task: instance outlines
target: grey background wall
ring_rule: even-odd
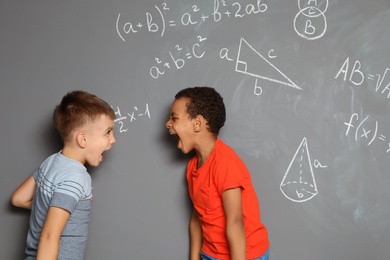
[[[94,191],[91,229],[86,259],[188,259],[188,223],[191,207],[186,190],[185,167],[189,158],[176,149],[176,141],[171,138],[164,126],[174,94],[182,88],[199,85],[212,85],[222,94],[226,103],[228,120],[220,136],[240,154],[250,170],[261,204],[262,220],[268,226],[271,243],[271,259],[276,260],[374,259],[383,260],[390,258],[390,242],[390,117],[390,2],[386,0],[341,0],[296,1],[270,0],[211,1],[149,0],[17,1],[1,0],[0,5],[0,138],[1,148],[0,201],[0,251],[3,259],[22,259],[29,212],[10,207],[10,196],[17,186],[34,171],[45,158],[61,148],[61,142],[51,123],[51,115],[54,107],[66,92],[75,89],[87,90],[107,100],[117,112],[116,131],[117,142],[100,167],[91,169]]]

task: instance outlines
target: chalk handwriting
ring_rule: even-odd
[[[315,159],[313,163],[315,168],[326,168],[329,166],[325,165],[322,165],[320,161],[317,159]]]
[[[155,79],[159,78],[162,75],[164,75],[166,70],[174,68],[178,70],[182,68],[186,64],[186,60],[190,60],[191,58],[200,59],[205,55],[206,51],[202,49],[203,44],[207,39],[200,36],[197,37],[197,42],[193,44],[190,48],[185,48],[180,45],[176,45],[174,52],[169,50],[169,59],[164,61],[157,57],[155,59],[156,64],[150,68],[150,75]],[[185,57],[180,56],[181,52],[183,48],[187,50],[184,54]]]
[[[337,73],[335,77],[336,79],[340,77],[345,81],[349,82],[356,86],[361,86],[366,78],[366,74],[362,72],[361,67],[361,62],[358,60],[355,61],[353,66],[351,70],[349,70],[350,65],[350,61],[349,57],[347,57],[340,69]],[[390,97],[390,69],[386,68],[382,76],[379,74],[373,74],[369,73],[367,77],[368,80],[373,80],[377,79],[376,82],[375,91],[386,96],[388,100]],[[348,76],[349,73],[349,78]]]
[[[150,119],[150,113],[148,103],[146,103],[145,108],[145,110],[139,110],[138,107],[134,106],[133,109],[128,112],[125,112],[124,116],[118,106],[116,108],[115,115],[118,117],[113,122],[119,125],[119,131],[120,133],[124,133],[128,131],[128,127],[124,125],[126,122],[130,123],[134,123],[139,117],[146,116]]]
[[[217,23],[225,19],[231,18],[240,19],[249,16],[258,15],[267,11],[268,7],[263,0],[251,0],[245,4],[238,2],[229,3],[224,0],[213,0],[213,5],[212,10],[203,10],[200,6],[195,4],[191,6],[190,11],[180,14],[175,20],[170,18],[171,11],[170,6],[166,3],[154,6],[154,10],[145,13],[145,20],[129,21],[128,17],[124,18],[123,14],[119,13],[116,20],[116,27],[117,33],[121,40],[125,42],[142,30],[152,33],[157,33],[162,38],[169,28],[179,26],[186,27],[193,27],[197,30],[207,21]],[[231,62],[235,62],[235,71],[255,78],[253,93],[260,96],[263,92],[261,79],[277,83],[300,90],[303,90],[270,61],[278,57],[277,51],[273,49],[267,50],[264,55],[251,46],[245,39],[241,38],[239,45],[238,53],[234,54],[230,54],[229,49],[224,47],[219,50],[219,55],[221,59]],[[160,56],[154,58],[153,64],[149,67],[149,73],[152,78],[157,79],[161,78],[169,72],[182,69],[190,60],[197,60],[201,59],[207,55],[207,38],[203,36],[199,35],[192,43],[184,45],[179,42],[172,45],[170,50]],[[308,4],[317,5],[316,1],[309,1]],[[258,70],[264,66],[268,71]]]
[[[247,4],[243,4],[236,2],[229,4],[224,0],[214,0],[212,13],[203,12],[198,5],[193,5],[190,12],[186,12],[181,15],[179,20],[170,19],[169,14],[170,8],[167,3],[163,3],[160,5],[154,5],[155,9],[145,13],[145,19],[136,21],[128,21],[124,14],[120,13],[117,15],[116,22],[116,31],[120,39],[125,42],[130,37],[144,30],[151,33],[156,33],[163,37],[169,27],[184,26],[184,27],[191,26],[198,26],[207,21],[218,22],[223,19],[236,18],[242,18],[251,15],[257,15],[265,12],[269,7],[261,0],[257,0]]]
[[[374,124],[369,119],[369,115],[363,118],[359,118],[359,116],[357,113],[353,113],[350,118],[348,122],[343,122],[346,127],[345,135],[348,136],[350,133],[354,135],[354,140],[356,141],[359,139],[365,140],[367,145],[370,146],[376,140],[383,141],[386,145],[386,154],[390,153],[390,141],[387,141],[386,136],[380,133],[379,128],[379,122],[376,120]]]
[[[304,137],[295,154],[289,165],[280,185],[280,189],[286,198],[292,201],[301,203],[307,201],[311,199],[318,194],[317,188],[312,165],[310,158],[309,150],[306,137]]]
[[[327,9],[329,4],[329,0],[298,0],[298,5],[300,10],[297,14],[294,19],[294,28],[297,34],[303,38],[310,40],[315,40],[321,38],[325,33],[327,29],[327,23],[325,13]]]

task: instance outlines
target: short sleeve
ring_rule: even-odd
[[[218,194],[222,195],[222,193],[228,189],[238,188],[245,189],[245,180],[244,173],[239,163],[235,160],[231,158],[225,158],[218,164],[218,168],[215,177],[215,181],[217,185]]]
[[[56,192],[54,194],[50,204],[51,207],[56,207],[64,209],[72,213],[76,206],[78,202],[74,197],[61,193]]]
[[[34,181],[37,182],[39,179],[39,172],[40,170],[39,169],[35,171],[32,176],[33,176]]]
[[[67,178],[58,183],[54,191],[53,198],[50,204],[50,206],[60,207],[72,212],[75,207],[80,200],[85,197],[87,190],[88,192],[88,187],[89,183],[87,179],[85,174],[77,173],[72,174],[68,174]]]

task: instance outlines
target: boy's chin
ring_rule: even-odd
[[[192,151],[190,150],[188,150],[183,148],[179,148],[183,154],[187,155],[188,154]]]
[[[92,167],[96,167],[100,165],[101,161],[97,161],[95,162],[87,162],[88,165]]]

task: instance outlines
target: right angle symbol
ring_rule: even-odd
[[[304,202],[309,200],[319,193],[318,192],[314,176],[306,137],[304,137],[293,158],[286,172],[280,185],[280,188],[285,197],[292,201],[297,202]]]

